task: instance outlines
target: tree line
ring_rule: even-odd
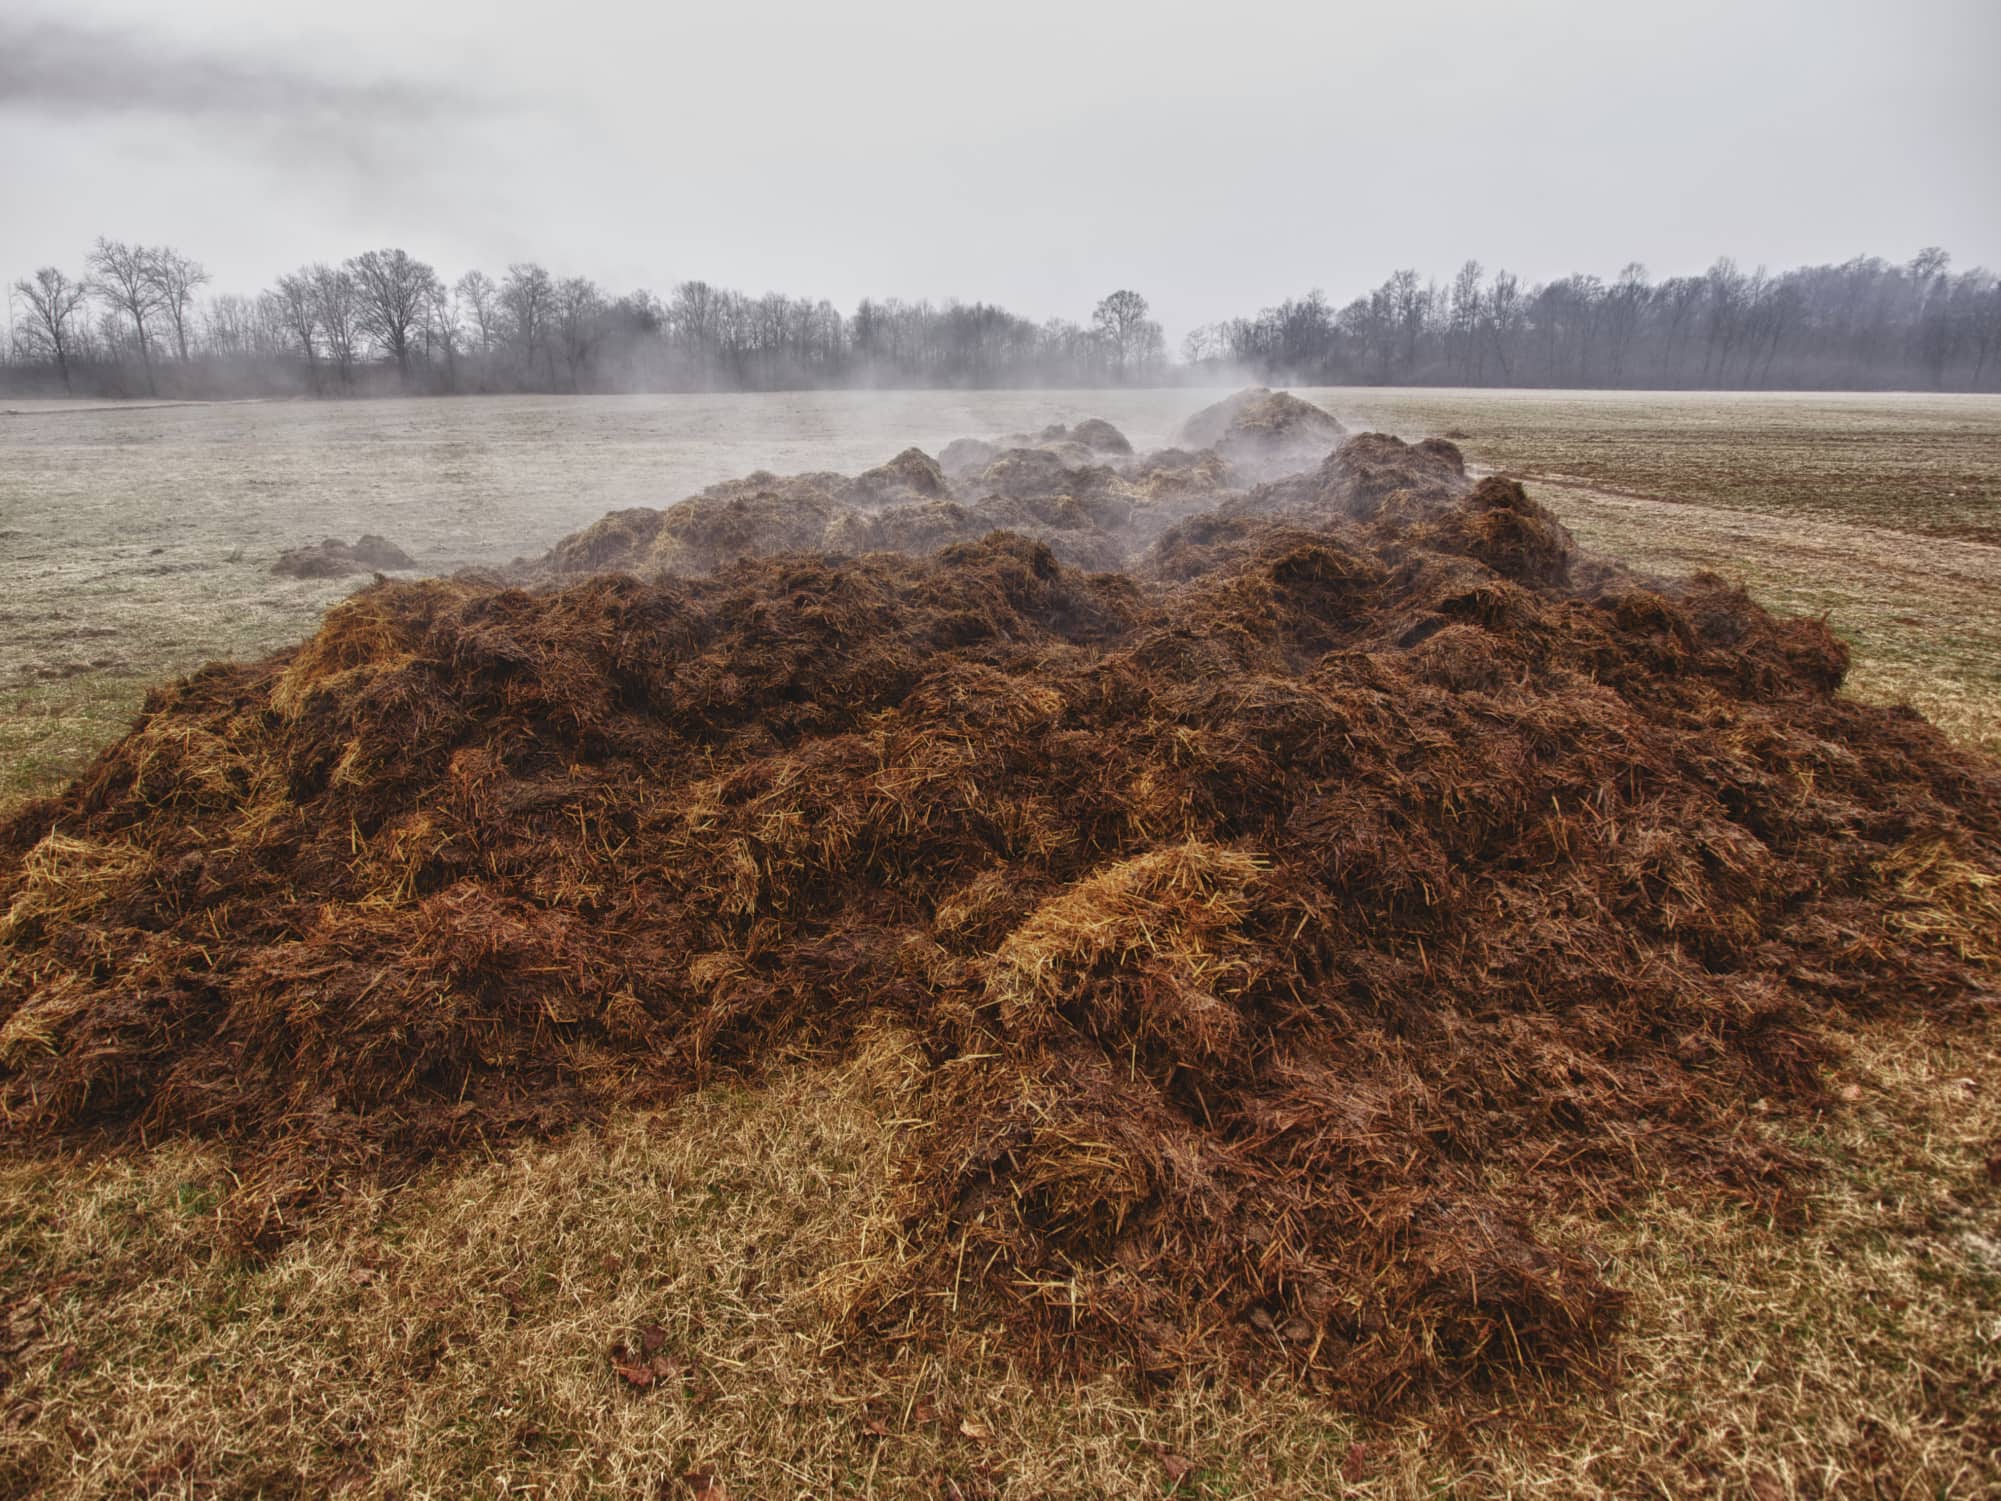
[[[1470,260],[1444,285],[1405,268],[1337,310],[1318,290],[1242,318],[1198,328],[1183,343],[1184,362],[1194,367],[1228,365],[1299,383],[1614,388],[1781,389],[1994,389],[2001,385],[2001,278],[1981,267],[1953,274],[1949,254],[1932,246],[1901,266],[1872,256],[1773,273],[1721,258],[1704,273],[1651,280],[1644,265],[1629,263],[1611,283],[1583,273],[1536,285]]]
[[[51,265],[13,283],[2,382],[20,392],[182,397],[797,389],[845,385],[936,387],[1071,386],[1253,377],[1296,384],[1453,384],[1494,386],[1991,389],[2001,383],[2001,281],[1983,268],[1954,273],[1946,252],[1930,248],[1902,266],[1871,258],[1770,274],[1721,259],[1704,274],[1654,281],[1635,263],[1610,283],[1582,274],[1533,285],[1470,260],[1444,285],[1406,269],[1339,309],[1318,289],[1257,313],[1193,330],[1173,364],[1144,295],[1122,288],[1099,301],[1085,321],[1030,320],[993,304],[865,299],[845,315],[826,300],[749,294],[699,281],[614,295],[588,277],[557,275],[534,261],[446,278],[402,249],[386,248],[298,268],[256,295],[208,292],[212,279],[202,264],[175,248],[98,239],[77,275]]]
[[[828,302],[772,293],[755,297],[700,281],[681,282],[664,298],[644,289],[615,296],[586,276],[559,277],[537,262],[515,263],[498,277],[475,268],[448,282],[430,265],[395,247],[300,267],[256,295],[202,295],[212,278],[201,264],[174,248],[99,239],[78,276],[50,266],[12,284],[8,381],[13,387],[98,395],[203,396],[792,389],[850,384],[981,387],[1126,383],[1157,379],[1166,367],[1164,338],[1142,295],[1121,289],[1100,300],[1087,322],[1029,320],[992,304],[865,299],[846,316]]]

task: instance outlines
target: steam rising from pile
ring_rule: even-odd
[[[903,1183],[907,1230],[845,1316],[860,1343],[957,1318],[996,1322],[1029,1359],[1161,1378],[1192,1366],[1286,1367],[1353,1400],[1601,1363],[1620,1302],[1589,1260],[1536,1234],[1537,1211],[1613,1204],[1669,1174],[1777,1206],[1806,1162],[1751,1104],[1821,1107],[1822,1018],[1867,1008],[1952,1013],[1994,986],[2001,901],[2001,777],[1912,715],[1839,698],[1846,651],[1819,623],[1776,619],[1713,577],[1664,588],[1579,554],[1560,524],[1511,481],[1470,482],[1450,444],[1354,437],[1302,472],[1265,481],[1299,446],[1255,434],[1276,403],[1248,400],[1201,449],[1133,458],[1100,425],[842,476],[755,477],[668,509],[613,515],[526,569],[538,590],[474,578],[373,586],[333,610],[312,641],[260,663],[213,667],[155,693],[137,727],[69,790],[0,824],[0,1107],[17,1135],[107,1126],[220,1136],[238,1157],[244,1232],[275,1235],[315,1196],[458,1146],[546,1130],[885,1023],[909,1030],[935,1070]]]

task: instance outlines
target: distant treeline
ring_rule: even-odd
[[[300,268],[254,296],[206,293],[211,279],[200,263],[173,248],[99,239],[79,275],[51,266],[13,283],[1,386],[18,393],[211,398],[242,396],[761,390],[846,386],[971,388],[1135,384],[1255,376],[1288,383],[1610,387],[1995,389],[2001,382],[2001,281],[1983,268],[1954,274],[1945,252],[1930,248],[1903,266],[1871,258],[1768,275],[1721,259],[1707,273],[1653,282],[1636,263],[1610,283],[1583,274],[1532,286],[1469,261],[1446,286],[1405,269],[1339,309],[1319,290],[1247,317],[1195,329],[1173,363],[1143,295],[1123,289],[1102,298],[1085,322],[1028,320],[995,305],[865,300],[846,315],[827,301],[742,293],[692,280],[663,298],[643,289],[615,296],[587,277],[558,277],[537,263],[514,263],[499,278],[474,269],[451,281],[398,248]]]
[[[1929,247],[1904,266],[1871,257],[1774,273],[1742,270],[1726,257],[1701,274],[1651,281],[1644,266],[1629,263],[1612,283],[1584,274],[1528,286],[1506,270],[1487,277],[1479,262],[1469,260],[1446,286],[1404,269],[1338,310],[1318,291],[1247,317],[1196,329],[1183,344],[1187,364],[1223,363],[1303,383],[1734,389],[1994,389],[2001,386],[2001,280],[1984,267],[1953,274],[1948,253]]]

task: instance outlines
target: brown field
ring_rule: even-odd
[[[1371,1421],[1330,1408],[1282,1380],[1249,1392],[1188,1380],[1146,1400],[1116,1382],[1032,1382],[973,1332],[866,1367],[839,1358],[826,1311],[897,1231],[887,1187],[917,1121],[912,1038],[884,1031],[840,1067],[801,1057],[755,1088],[717,1084],[666,1110],[429,1172],[400,1189],[356,1193],[268,1259],[240,1256],[216,1213],[229,1183],[223,1154],[188,1142],[69,1155],[16,1149],[0,1159],[0,1495],[829,1496],[1992,1495],[2001,1484],[2001,1031],[1865,1026],[1838,1035],[1837,1113],[1814,1125],[1814,1155],[1831,1164],[1787,1227],[1668,1184],[1630,1211],[1550,1228],[1568,1243],[1589,1245],[1632,1304],[1615,1384]],[[1853,692],[1912,702],[1963,741],[2001,747],[2001,401],[1975,398],[1723,398],[1318,392],[1351,425],[1460,434],[1473,462],[1524,476],[1587,544],[1664,572],[1716,568],[1779,609],[1824,613],[1855,649]],[[118,730],[150,677],[295,636],[341,588],[267,578],[260,555],[172,574],[149,536],[109,561],[50,546],[0,618],[0,799],[50,784]],[[610,1346],[656,1323],[679,1371],[642,1392],[610,1369]],[[456,554],[529,552],[570,523],[538,500],[548,534],[499,537]],[[304,540],[358,526],[268,525],[257,538]],[[452,556],[449,545],[381,526],[423,559]],[[185,562],[216,554],[218,537],[194,535]],[[1146,437],[1145,409],[1106,413]]]
[[[1671,575],[1706,568],[1743,581],[1772,609],[1826,617],[1855,652],[1849,691],[1879,702],[1907,701],[1963,740],[2001,752],[2001,409],[1991,397],[1822,397],[1428,392],[1390,395],[1345,392],[1339,409],[1351,425],[1461,432],[1470,459],[1520,477],[1565,520],[1586,546]]]

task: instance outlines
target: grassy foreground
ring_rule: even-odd
[[[1805,1225],[1789,1232],[1666,1183],[1632,1216],[1561,1228],[1591,1243],[1633,1302],[1619,1385],[1381,1423],[1345,1417],[1281,1382],[1251,1392],[1189,1382],[1148,1403],[1108,1380],[1081,1386],[1031,1382],[972,1334],[869,1367],[842,1361],[832,1312],[852,1278],[895,1237],[887,1193],[914,1069],[902,1039],[886,1034],[837,1071],[800,1063],[757,1090],[711,1089],[675,1108],[350,1200],[266,1264],[238,1262],[217,1237],[218,1159],[182,1142],[92,1161],[15,1157],[0,1168],[0,1264],[8,1386],[0,1396],[0,1493],[76,1496],[1118,1496],[1265,1497],[1475,1495],[1983,1495],[2001,1484],[2001,1240],[1997,1240],[1995,1035],[1853,1037],[1838,1088],[1853,1104],[1819,1128],[1835,1167],[1813,1191]],[[639,1387],[616,1370],[610,1351],[652,1348],[665,1374]]]
[[[1342,1415],[1282,1382],[1249,1392],[1194,1381],[1147,1402],[1109,1381],[1079,1387],[1030,1381],[972,1332],[868,1366],[842,1359],[837,1311],[862,1266],[895,1242],[888,1188],[912,1127],[910,1041],[886,1032],[838,1069],[801,1059],[755,1090],[715,1086],[667,1112],[433,1172],[396,1192],[358,1191],[267,1262],[240,1260],[217,1227],[221,1157],[184,1141],[86,1156],[16,1151],[0,1159],[0,1496],[935,1496],[1946,1495],[2001,1494],[2001,1029],[1873,1029],[1847,1035],[1815,1154],[1835,1164],[1811,1189],[1804,1224],[1782,1227],[1669,1182],[1629,1214],[1554,1227],[1565,1241],[1590,1244],[1632,1300],[1619,1383],[1378,1423]],[[1721,488],[1701,463],[1666,479],[1569,458],[1536,487],[1587,544],[1666,570],[1718,566],[1780,608],[1826,610],[1858,646],[1857,692],[1910,699],[1963,738],[2001,746],[2001,550],[1947,531],[1884,528],[1885,500],[1818,510]],[[1384,425],[1464,429],[1477,462],[1526,465],[1501,429],[1553,423],[1547,414],[1448,414],[1407,406]],[[614,1346],[653,1356],[643,1387],[615,1369]],[[107,697],[76,753],[131,707]],[[0,793],[42,785],[70,764],[56,757]]]

